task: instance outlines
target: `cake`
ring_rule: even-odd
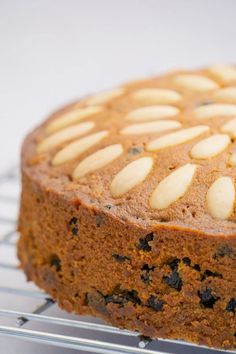
[[[96,316],[115,326],[136,331],[151,338],[179,339],[217,348],[236,348],[236,220],[235,197],[236,153],[236,68],[232,65],[215,65],[199,70],[183,70],[170,72],[161,76],[133,81],[111,90],[86,97],[57,111],[25,138],[22,150],[22,189],[19,222],[18,256],[27,278],[35,283],[57,301],[61,308],[74,313]]]

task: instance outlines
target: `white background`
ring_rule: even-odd
[[[236,62],[236,0],[83,0],[0,0],[0,171],[19,161],[20,145],[25,134],[29,131],[54,109],[80,96],[114,86],[127,80],[174,68],[201,66],[218,62]],[[0,338],[0,354],[40,353],[41,349],[22,342],[18,343]],[[47,353],[52,353],[53,349],[49,347]],[[4,347],[2,352],[1,342]]]
[[[191,67],[205,65],[212,62],[235,62],[236,54],[236,0],[85,0],[0,0],[0,120],[1,124],[0,137],[0,169],[18,160],[21,142],[25,134],[43,119],[52,110],[65,103],[87,93],[111,87],[125,80],[173,68],[184,66]]]

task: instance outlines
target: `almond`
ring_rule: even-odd
[[[164,148],[181,144],[193,139],[206,132],[210,129],[208,126],[202,125],[201,125],[189,128],[180,130],[176,132],[165,135],[158,138],[154,140],[147,144],[146,148],[148,151],[152,151],[159,150]]]
[[[151,170],[153,163],[153,159],[149,157],[144,157],[130,163],[119,172],[114,178],[111,184],[111,192],[113,197],[120,197],[131,189],[138,185],[144,181]]]
[[[216,82],[204,76],[195,74],[178,74],[174,79],[174,83],[178,86],[182,88],[194,91],[202,92],[217,89],[219,86]]]
[[[80,121],[86,118],[101,112],[105,109],[104,108],[99,106],[94,106],[92,107],[78,108],[70,110],[71,111],[66,112],[59,117],[53,120],[47,125],[46,130],[47,133],[52,133],[67,126],[69,126],[79,122]]]
[[[232,153],[229,159],[229,165],[234,166],[236,166],[236,153]]]
[[[209,105],[204,105],[196,108],[193,112],[194,117],[200,119],[207,119],[212,118],[216,116],[224,116],[226,117],[236,115],[236,105],[230,104],[207,104]]]
[[[175,116],[179,113],[179,109],[176,108],[176,107],[164,105],[159,105],[161,106],[148,106],[136,109],[128,113],[126,117],[128,120],[135,121],[160,120],[159,119],[169,118]]]
[[[111,162],[120,156],[123,152],[123,148],[121,144],[114,144],[101,149],[90,155],[80,162],[74,171],[73,176],[74,180],[82,177],[91,172],[103,167]]]
[[[163,179],[158,185],[152,194],[150,200],[150,204],[152,208],[157,209],[165,209],[184,195],[191,184],[197,167],[197,165],[191,164],[186,164],[173,172]]]
[[[126,126],[125,128],[121,130],[121,134],[128,135],[139,135],[149,133],[157,133],[162,132],[167,130],[176,129],[182,126],[181,125],[178,121],[170,120],[160,121],[162,120],[155,122],[143,123],[131,125]]]
[[[220,177],[212,184],[208,190],[206,198],[206,202],[207,208],[209,212],[213,218],[221,219],[223,220],[229,218],[233,211],[235,198],[235,189],[233,181],[230,177]]]
[[[167,89],[149,88],[143,88],[145,89],[141,89],[134,92],[133,93],[131,97],[136,100],[143,103],[154,104],[173,104],[177,103],[182,100],[182,96],[176,91]]]
[[[112,99],[120,97],[123,93],[124,95],[125,89],[123,88],[118,88],[116,89],[111,91],[105,92],[92,96],[86,100],[86,103],[89,105],[97,105],[106,103],[112,100]]]
[[[58,165],[69,161],[75,158],[76,158],[86,151],[91,147],[99,142],[108,135],[108,131],[102,131],[97,133],[89,135],[85,137],[75,141],[71,143],[58,152],[54,157],[52,161],[53,166],[54,165]]]
[[[205,159],[213,157],[219,154],[225,150],[231,142],[229,136],[224,134],[217,134],[209,137],[205,139],[200,141],[195,145],[193,147],[190,153],[193,158],[200,159]]]
[[[226,133],[233,137],[236,137],[236,118],[235,118],[231,120],[225,124],[221,127],[221,131],[224,133]]]
[[[214,92],[214,93],[213,97],[217,100],[222,101],[226,103],[236,103],[236,87],[227,87],[220,89]]]
[[[95,123],[93,122],[84,122],[86,123],[82,123],[69,127],[68,127],[53,134],[47,137],[40,142],[37,148],[38,153],[44,152],[61,144],[65,142],[76,138],[86,133],[92,129],[95,125]]]
[[[225,84],[229,84],[235,81],[236,83],[236,67],[232,66],[233,65],[221,64],[216,64],[218,65],[214,65],[209,68],[209,72],[217,79],[222,83]]]

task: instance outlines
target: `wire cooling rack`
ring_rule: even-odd
[[[18,267],[18,262],[15,253],[17,237],[16,228],[16,223],[19,195],[19,177],[17,168],[13,168],[7,172],[0,175],[0,349],[1,347],[1,338],[5,337],[31,341],[35,343],[56,346],[61,348],[74,349],[81,353],[122,354],[134,354],[138,353],[149,354],[171,353],[178,354],[211,354],[219,352],[212,349],[205,348],[179,341],[163,340],[151,341],[137,333],[125,330],[121,330],[105,324],[98,319],[87,317],[70,315],[60,310],[51,298],[45,293],[39,290],[34,284],[26,282],[25,278],[22,272]],[[225,351],[221,353],[230,353],[230,351]]]

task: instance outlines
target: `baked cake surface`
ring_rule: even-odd
[[[111,91],[84,98],[54,113],[25,139],[22,151],[22,192],[19,222],[20,237],[18,251],[22,266],[29,279],[34,281],[58,301],[62,308],[79,313],[96,315],[117,326],[139,331],[148,336],[181,339],[222,348],[236,348],[236,227],[235,196],[236,148],[236,67],[227,65],[216,65],[202,70],[172,72],[162,76],[128,83]]]

